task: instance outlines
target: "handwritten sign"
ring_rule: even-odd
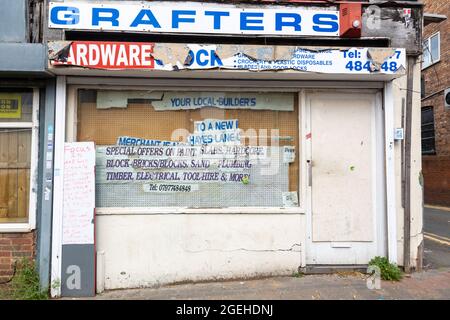
[[[94,244],[94,226],[95,190],[95,146],[93,142],[78,142],[76,143],[66,143],[64,149],[64,175],[63,218],[63,244]]]

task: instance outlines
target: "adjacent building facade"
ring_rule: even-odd
[[[40,251],[41,235],[37,230],[46,230],[47,239],[43,246],[49,248],[50,231],[51,205],[42,212],[41,193],[44,186],[49,190],[51,189],[51,175],[45,183],[43,176],[43,159],[53,162],[53,157],[43,153],[41,139],[43,126],[51,120],[54,107],[54,85],[51,80],[53,76],[47,71],[46,50],[42,36],[44,25],[40,14],[45,8],[43,1],[18,1],[6,0],[0,2],[0,282],[8,281],[14,273],[17,263],[24,258],[35,258],[37,252],[45,253],[48,258],[50,251],[44,252]],[[49,282],[49,271],[47,258],[47,271],[42,278],[44,283]],[[42,229],[37,227],[43,223]]]
[[[450,71],[450,38],[448,30],[450,30],[450,22],[448,18],[450,14],[450,3],[446,1],[424,1],[426,14],[423,38],[424,52],[422,66],[422,139],[423,171],[425,187],[424,199],[426,204],[450,207],[450,80],[448,76]]]
[[[233,278],[320,271],[338,267],[363,268],[374,256],[384,256],[408,270],[420,268],[422,244],[422,209],[420,107],[422,5],[414,0],[395,3],[305,1],[236,1],[178,3],[159,1],[44,1],[42,39],[47,47],[46,70],[55,79],[54,120],[41,131],[42,155],[55,157],[41,159],[42,181],[47,183],[40,193],[47,223],[38,229],[40,235],[52,236],[50,241],[42,236],[42,249],[38,257],[40,272],[51,276],[52,296],[91,295],[106,289],[131,288],[183,281]]]

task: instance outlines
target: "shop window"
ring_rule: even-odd
[[[424,69],[440,60],[440,33],[438,32],[430,37],[423,41],[423,58],[422,69]]]
[[[433,107],[430,106],[422,108],[421,120],[422,148],[422,154],[436,154],[435,145],[435,137],[434,120]]]
[[[98,90],[79,90],[77,114],[77,141],[94,141],[96,145],[96,207],[178,207],[201,208],[251,207],[297,207],[299,203],[299,138],[297,93],[209,92],[131,91]]]
[[[36,128],[37,123],[32,123],[37,117],[33,118],[33,101],[34,97],[33,90],[17,90],[5,89],[0,91],[0,223],[29,223],[30,199],[30,184],[32,168],[32,144],[33,128]]]

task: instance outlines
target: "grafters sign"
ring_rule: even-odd
[[[49,2],[49,28],[89,30],[122,31],[168,33],[219,34],[286,35],[309,36],[339,36],[339,11],[316,8],[293,7],[281,6],[264,8],[248,6],[244,7],[231,5],[191,2],[153,2],[145,1],[133,2],[103,1],[99,3],[67,1],[68,2]]]

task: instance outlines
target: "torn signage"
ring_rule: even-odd
[[[248,109],[263,110],[294,111],[294,93],[255,93],[227,92],[171,92],[139,90],[97,90],[96,105],[97,109],[122,108],[126,108],[131,100],[143,100],[152,105],[156,111],[170,111],[196,109],[207,107],[214,107],[224,109]]]
[[[80,30],[125,31],[153,33],[225,34],[250,35],[271,35],[284,36],[288,35],[305,36],[339,37],[339,11],[321,7],[312,8],[283,6],[263,7],[210,3],[188,2],[172,2],[140,1],[135,3],[122,1],[103,1],[102,3],[73,1],[49,2],[48,28]]]
[[[93,68],[110,69],[152,69],[154,66],[154,60],[152,55],[153,51],[153,43],[137,43],[115,42],[74,41],[61,50],[55,59],[51,60],[52,65],[69,65]]]
[[[330,74],[403,74],[406,69],[406,53],[404,48],[359,48],[337,49],[314,49],[286,46],[230,45],[211,45],[189,44],[140,43],[88,42],[49,42],[49,58],[53,66],[59,66],[64,65],[117,70],[134,69],[170,71],[221,69],[255,71],[294,71]]]
[[[152,104],[156,111],[179,110],[197,109],[205,107],[213,107],[225,109],[248,109],[265,110],[294,111],[294,93],[250,93],[228,92],[165,92],[161,100],[153,101]]]
[[[280,59],[268,60],[255,58],[243,52],[238,52],[230,56],[224,56],[219,53],[218,46],[214,45],[207,46],[193,44],[195,45],[188,45],[189,50],[187,59],[183,65],[176,65],[180,69],[184,68],[191,69],[206,69],[219,68],[239,70],[264,71],[293,70],[307,72],[345,74],[369,74],[375,72],[387,74],[395,74],[401,69],[405,70],[406,60],[406,53],[404,49],[388,49],[384,53],[383,62],[374,61],[368,48],[354,48],[342,50],[334,49],[321,50],[315,51],[306,49],[298,48],[293,49],[290,54]]]
[[[163,92],[150,91],[146,90],[135,90],[131,91],[123,90],[98,90],[96,99],[97,99],[96,109],[123,108],[127,108],[128,104],[128,100],[133,100],[133,99],[150,101],[157,100],[161,100],[163,97]]]

